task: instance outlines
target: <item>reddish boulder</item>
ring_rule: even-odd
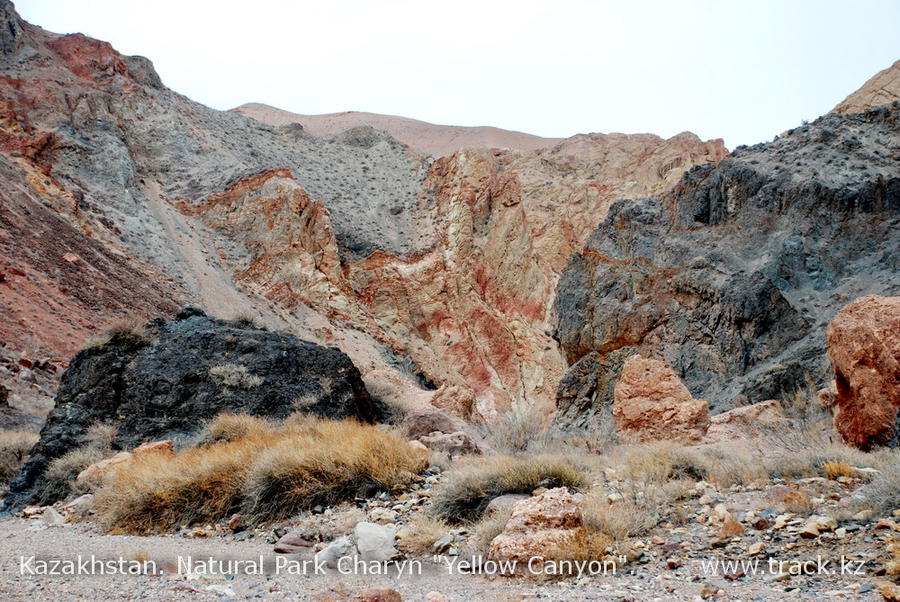
[[[898,412],[900,408],[900,297],[884,297],[872,295],[860,298],[847,305],[837,314],[827,329],[828,354],[834,366],[835,390],[831,397],[835,428],[846,442],[864,450],[880,445],[897,446],[900,441],[898,426]]]
[[[549,490],[539,495],[517,502],[513,507],[512,514],[502,533],[494,538],[490,544],[489,557],[494,560],[516,560],[518,565],[526,565],[529,559],[539,556],[551,558],[558,549],[568,544],[582,526],[581,512],[573,495],[564,487]]]
[[[710,424],[708,400],[694,398],[671,368],[663,361],[633,355],[625,360],[620,377],[614,389],[613,415],[618,433],[628,439],[635,439],[639,441],[674,440],[685,442],[697,442],[704,436]]]

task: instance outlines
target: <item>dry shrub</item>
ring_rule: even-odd
[[[607,463],[626,480],[653,483],[663,483],[676,479],[707,480],[723,487],[727,487],[736,484],[748,484],[766,476],[760,464],[752,460],[749,455],[714,447],[688,447],[671,441],[659,441],[650,443],[621,446],[612,450],[607,456]]]
[[[492,513],[488,516],[484,516],[474,525],[474,543],[477,549],[487,553],[491,543],[495,538],[503,532],[512,514],[512,507],[506,507]]]
[[[816,446],[808,450],[783,453],[766,458],[764,463],[766,472],[772,477],[787,478],[800,478],[826,475],[826,465],[831,463],[846,464],[852,468],[857,467],[876,467],[885,463],[885,459],[889,457],[889,452],[866,453],[843,444],[830,444],[828,445]]]
[[[543,455],[526,458],[499,455],[461,461],[458,467],[450,473],[447,483],[438,490],[434,498],[432,509],[433,514],[451,524],[475,521],[480,517],[491,500],[501,495],[515,493],[530,493],[539,487],[567,487],[574,490],[583,487],[588,483],[588,471],[586,467],[563,455]]]
[[[517,454],[543,447],[548,439],[544,422],[545,417],[535,405],[521,402],[512,404],[509,410],[502,414],[498,423],[487,425],[482,425],[483,436],[494,449],[502,453]]]
[[[103,450],[112,448],[114,442],[118,434],[118,429],[114,424],[107,422],[96,422],[87,428],[82,439],[85,445]]]
[[[880,473],[856,492],[856,506],[862,508],[869,509],[879,514],[887,515],[900,508],[900,452],[893,450],[886,456],[893,461],[886,461],[879,466]]]
[[[847,461],[839,461],[833,460],[825,463],[823,467],[826,477],[832,480],[836,480],[840,477],[852,477],[858,473]]]
[[[417,513],[410,521],[398,534],[398,549],[409,555],[425,555],[432,554],[434,543],[447,534],[451,527],[445,522],[426,513]]]
[[[226,412],[218,415],[207,423],[206,428],[213,441],[233,441],[248,437],[262,437],[276,425],[266,418],[244,414]]]
[[[231,363],[209,367],[209,374],[220,385],[228,388],[249,390],[260,386],[263,382],[262,378],[249,372],[246,366],[238,364]]]
[[[131,338],[147,344],[149,339],[145,330],[145,320],[137,316],[129,315],[118,320],[111,325],[104,331],[88,339],[85,344],[85,348],[92,348],[101,346],[106,344],[115,338]]]
[[[39,438],[38,434],[25,431],[0,431],[0,479],[5,483],[19,472],[26,456]]]
[[[73,493],[86,493],[75,481],[79,473],[89,466],[114,454],[109,448],[103,448],[92,445],[86,445],[72,450],[50,462],[44,476],[44,483],[38,496],[39,504],[47,503],[52,500],[63,499]]]
[[[221,426],[250,425],[244,436],[185,450],[173,455],[147,454],[133,458],[124,470],[116,470],[97,493],[96,510],[98,519],[105,528],[140,534],[160,532],[202,521],[214,521],[240,510],[253,524],[282,519],[319,504],[331,504],[354,496],[409,483],[426,463],[422,453],[410,447],[406,440],[393,433],[352,421],[331,421],[308,416],[294,415],[281,425],[264,428],[254,420],[241,421],[231,417],[223,418]]]

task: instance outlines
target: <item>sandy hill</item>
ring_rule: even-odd
[[[555,145],[563,139],[545,138],[524,133],[486,126],[474,127],[439,125],[403,117],[355,111],[317,115],[307,115],[297,114],[260,103],[248,103],[231,110],[275,127],[299,122],[309,132],[315,135],[337,134],[358,126],[370,126],[389,133],[398,140],[414,148],[437,157],[448,156],[464,148],[504,148],[525,151],[530,151]]]
[[[851,94],[834,108],[832,112],[845,114],[861,112],[869,108],[893,102],[900,99],[900,60],[897,60],[889,67],[879,72],[867,81],[857,90]]]

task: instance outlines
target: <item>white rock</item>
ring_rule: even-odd
[[[320,551],[315,554],[316,563],[320,563],[329,568],[337,568],[337,563],[340,558],[348,555],[352,552],[353,546],[348,540],[341,538],[333,541]]]
[[[360,558],[364,561],[374,561],[383,562],[392,558],[397,553],[394,545],[396,532],[394,527],[381,525],[374,523],[362,521],[357,524],[354,529],[354,534],[356,541],[356,545]]]

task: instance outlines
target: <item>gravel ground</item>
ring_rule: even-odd
[[[302,561],[312,556],[276,556],[266,541],[237,541],[220,535],[207,538],[118,536],[98,534],[87,524],[45,528],[40,521],[12,518],[0,522],[0,600],[153,600],[240,599],[343,600],[372,588],[390,588],[399,591],[404,600],[425,600],[428,593],[438,591],[452,600],[689,600],[707,598],[730,600],[800,599],[881,599],[870,577],[812,576],[792,583],[776,580],[769,575],[730,581],[723,577],[704,578],[697,564],[687,563],[673,572],[656,562],[629,565],[623,574],[600,576],[543,584],[531,581],[470,575],[448,575],[447,567],[422,559],[422,574],[402,576],[342,575],[330,570],[327,575],[272,573],[278,558]],[[37,562],[23,567],[23,558],[74,560],[80,554],[84,559],[93,555],[101,559],[153,560],[163,575],[30,575],[28,567],[38,568]],[[210,555],[218,560],[262,558],[269,575],[238,574],[233,577],[186,576],[175,570],[180,559],[207,559]]]

